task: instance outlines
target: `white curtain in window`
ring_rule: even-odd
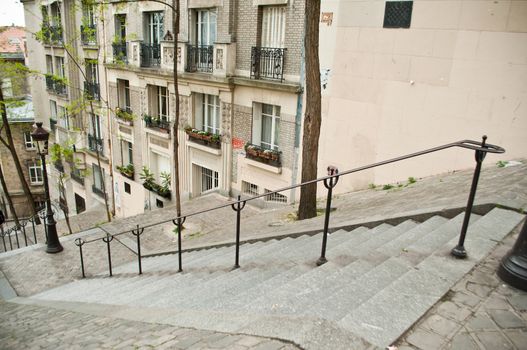
[[[261,45],[262,47],[279,48],[284,48],[285,34],[286,6],[264,6],[262,14],[262,30]]]

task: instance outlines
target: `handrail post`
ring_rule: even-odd
[[[49,243],[48,242],[48,229],[46,221],[46,215],[45,211],[43,211],[38,214],[39,216],[43,221],[45,234],[45,244]]]
[[[487,152],[480,150],[475,150],[475,156],[476,166],[473,177],[472,183],[466,208],[463,222],[460,234],[458,245],[451,250],[451,255],[457,258],[462,259],[467,258],[467,253],[465,249],[464,244],[472,210],[476,192],[480,174],[483,161],[485,157]],[[485,134],[482,139],[481,147],[486,148],[486,143],[487,137]]]
[[[179,217],[175,220],[172,220],[173,224],[177,226],[178,236],[178,272],[182,272],[182,233],[183,225],[186,220],[186,217]]]
[[[109,276],[111,277],[113,276],[112,271],[111,253],[110,246],[110,242],[115,238],[107,233],[107,236],[102,238],[102,239],[107,245],[108,260],[109,268]]]
[[[7,249],[5,240],[4,229],[3,224],[0,224],[0,230],[2,231],[0,231],[2,239],[4,250],[4,252],[7,252]]]
[[[83,258],[83,254],[82,245],[86,244],[85,243],[85,241],[80,238],[78,238],[75,240],[75,244],[79,247],[80,257],[81,266],[82,276],[83,278],[87,277],[85,275],[85,271]]]
[[[8,236],[9,240],[10,250],[13,250],[13,247],[11,238],[11,234],[12,230],[10,228],[8,231]]]
[[[37,240],[35,225],[35,219],[33,216],[31,219],[32,227],[32,229],[34,237],[35,243],[36,244],[38,243]]]
[[[24,237],[25,243],[26,248],[28,245],[27,237],[25,227],[27,225],[27,221],[23,222],[21,222],[21,223],[22,232]]]
[[[138,223],[137,225],[137,229],[135,230],[132,229],[132,234],[137,237],[137,249],[138,261],[139,275],[143,274],[142,273],[142,269],[141,252],[140,237],[143,232],[144,232],[144,228],[142,228],[140,229]]]
[[[18,234],[19,226],[16,226],[14,231],[15,231],[16,242],[17,244],[17,249],[20,248],[20,244]]]
[[[235,262],[234,269],[236,269],[240,267],[239,262],[239,256],[240,236],[241,214],[241,212],[244,208],[246,204],[246,201],[241,202],[241,197],[242,196],[238,195],[236,203],[231,205],[231,206],[236,213],[236,241]]]
[[[317,266],[321,266],[327,262],[326,253],[327,240],[329,225],[332,197],[332,191],[338,182],[339,178],[338,173],[338,169],[330,165],[327,169],[329,176],[334,176],[328,179],[324,179],[324,185],[328,190],[326,203],[326,207],[324,225],[323,238],[320,258],[316,262]]]

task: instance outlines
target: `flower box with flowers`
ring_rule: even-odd
[[[133,126],[134,116],[129,108],[121,108],[117,107],[115,111],[115,114],[118,119],[117,120],[122,123],[131,126]]]
[[[190,127],[186,127],[185,130],[191,141],[213,148],[217,149],[221,149],[221,135],[195,129]]]
[[[125,166],[117,166],[117,170],[124,176],[132,180],[134,180],[134,166],[131,164],[129,164]]]
[[[280,157],[281,152],[264,148],[253,144],[247,143],[245,146],[246,156],[247,158],[271,165],[279,167],[281,166]]]

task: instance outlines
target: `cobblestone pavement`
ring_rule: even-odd
[[[522,350],[527,349],[527,292],[518,290],[503,283],[496,274],[501,259],[510,249],[516,240],[521,226],[519,226],[515,233],[507,238],[483,261],[453,287],[443,300],[434,306],[404,337],[399,346],[399,350],[421,349],[425,350],[446,349],[461,350],[490,350],[513,349]]]
[[[209,331],[181,328],[165,325],[147,323],[102,317],[38,306],[12,304],[0,301],[0,347],[5,350],[16,349],[51,349],[56,350],[65,349],[69,350],[80,349],[84,350],[97,349],[195,349],[204,350],[208,349],[255,350],[293,350],[299,348],[294,345],[275,340],[252,336],[221,333]]]

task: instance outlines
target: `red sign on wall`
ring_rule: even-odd
[[[245,142],[241,139],[232,137],[232,145],[233,149],[243,149],[245,144]]]

